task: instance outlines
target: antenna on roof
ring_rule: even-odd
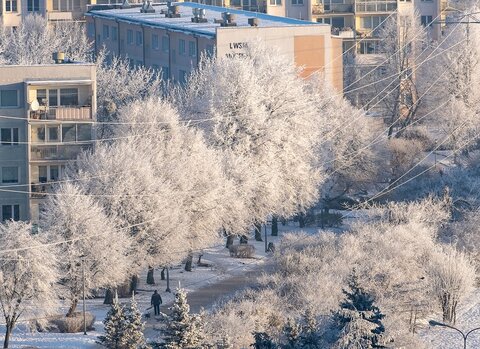
[[[145,0],[142,5],[142,6],[140,10],[141,13],[155,13],[155,10],[151,4],[151,1],[149,0]]]

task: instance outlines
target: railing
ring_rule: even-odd
[[[80,145],[31,145],[31,161],[52,160],[70,160],[75,159],[80,152],[85,151],[91,149],[92,144],[84,144]]]
[[[340,28],[332,27],[331,30],[332,35],[338,36],[344,38],[353,38],[355,37],[353,29],[349,28]]]
[[[395,1],[357,1],[356,4],[356,12],[392,12],[396,10],[397,8],[397,2]]]
[[[44,110],[30,111],[30,119],[35,120],[92,120],[92,108],[89,106],[79,106],[77,107],[50,107]]]
[[[316,4],[312,5],[312,14],[316,14],[333,13],[353,13],[353,5],[351,4]]]
[[[31,197],[34,198],[43,198],[45,197],[47,193],[52,192],[53,184],[51,184],[47,182],[48,183],[32,183],[31,186]]]

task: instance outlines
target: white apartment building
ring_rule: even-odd
[[[46,195],[60,178],[67,162],[75,159],[81,151],[91,149],[93,143],[96,102],[95,66],[91,64],[73,64],[69,63],[35,66],[0,66],[0,221],[11,219],[37,221],[41,205]]]

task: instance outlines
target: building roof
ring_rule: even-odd
[[[99,9],[96,6],[85,15],[89,16],[105,18],[149,26],[202,35],[210,37],[215,37],[216,30],[221,26],[213,21],[216,19],[221,21],[223,12],[228,12],[235,15],[235,21],[238,27],[251,27],[248,23],[248,19],[254,17],[259,19],[258,27],[274,27],[324,25],[319,23],[283,17],[275,16],[254,12],[188,2],[177,2],[171,4],[179,7],[180,18],[167,18],[163,12],[167,10],[167,4],[153,4],[156,13],[140,13],[140,7],[105,9]],[[191,21],[192,13],[192,8],[198,8],[205,9],[208,22],[204,23],[196,23]]]

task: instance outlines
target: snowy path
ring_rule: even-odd
[[[419,333],[430,348],[441,349],[450,349],[463,348],[463,339],[460,333],[448,328],[426,326],[424,330]],[[480,290],[477,289],[472,295],[463,301],[457,312],[458,316],[456,327],[465,333],[474,328],[480,327]],[[480,348],[480,331],[477,331],[470,334],[467,341],[467,348],[472,349]],[[439,316],[432,319],[434,320],[441,321],[441,317]]]

